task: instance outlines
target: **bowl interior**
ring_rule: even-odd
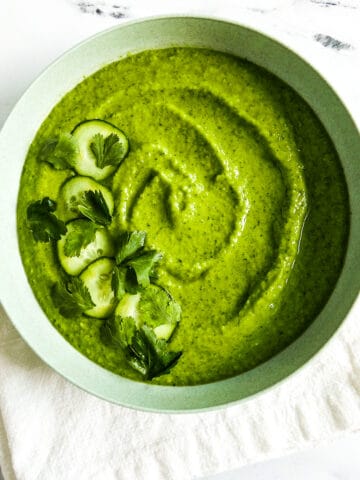
[[[360,257],[357,252],[360,241],[360,194],[358,168],[359,134],[351,118],[339,99],[321,76],[297,55],[275,41],[259,33],[235,24],[212,19],[185,17],[171,17],[146,20],[123,25],[100,34],[72,49],[53,64],[33,83],[16,106],[4,127],[0,137],[0,161],[2,173],[0,195],[0,215],[2,222],[0,261],[2,266],[1,297],[4,306],[20,334],[42,359],[69,380],[95,395],[126,406],[148,410],[176,412],[212,408],[244,399],[268,388],[285,378],[307,362],[331,337],[343,321],[356,297],[360,286]],[[244,374],[211,384],[189,387],[161,387],[134,382],[118,376],[94,364],[68,344],[49,322],[37,303],[28,284],[18,250],[16,228],[16,204],[20,176],[27,149],[37,130],[52,108],[63,96],[86,76],[125,55],[147,49],[169,46],[187,46],[204,47],[230,53],[249,60],[269,70],[294,88],[310,105],[319,117],[333,140],[341,160],[347,181],[352,215],[349,242],[344,267],[333,294],[320,314],[303,335],[282,352],[258,367]]]

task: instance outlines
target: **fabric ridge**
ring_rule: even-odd
[[[135,411],[100,400],[72,385],[42,362],[21,339],[2,310],[0,318],[0,419],[0,459],[5,480],[66,479],[144,479],[150,473],[153,480],[177,479],[182,480],[215,473],[277,456],[327,441],[337,435],[360,429],[360,328],[356,318],[358,309],[354,307],[347,320],[327,346],[304,368],[281,384],[255,398],[237,405],[211,412],[183,414],[161,414]]]

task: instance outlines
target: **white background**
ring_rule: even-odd
[[[70,47],[94,33],[127,20],[151,15],[171,13],[187,13],[218,16],[241,22],[259,29],[272,35],[284,42],[301,54],[328,78],[350,110],[356,121],[360,124],[360,63],[359,58],[360,0],[223,0],[219,1],[135,0],[102,0],[0,0],[0,127],[24,90],[48,64]],[[321,446],[311,451],[297,453],[285,458],[273,460],[212,477],[213,480],[256,479],[281,480],[289,479],[300,480],[305,479],[328,480],[333,479],[350,480],[360,479],[360,432],[341,439],[333,439],[331,445]]]

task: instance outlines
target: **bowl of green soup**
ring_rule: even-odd
[[[213,408],[249,398],[283,380],[310,360],[328,341],[347,316],[360,287],[360,188],[358,174],[359,135],[349,113],[324,79],[311,66],[286,47],[256,31],[221,20],[187,17],[166,17],[133,22],[105,31],[75,47],[50,66],[27,90],[5,124],[0,139],[2,182],[0,209],[3,227],[0,255],[2,274],[1,301],[20,334],[41,358],[70,381],[101,398],[123,405],[146,410],[177,412]]]

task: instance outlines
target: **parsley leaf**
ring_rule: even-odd
[[[73,277],[66,285],[57,283],[52,287],[51,295],[54,305],[59,310],[60,314],[67,318],[70,318],[79,314],[95,306],[92,300],[89,292],[87,288],[79,277]]]
[[[56,138],[52,138],[45,141],[39,153],[39,160],[51,164],[54,168],[58,170],[65,169],[69,169],[73,167],[73,163],[76,156],[78,152],[78,148],[74,138],[69,134],[61,134]]]
[[[138,284],[145,289],[150,283],[150,277],[155,266],[163,257],[161,253],[154,250],[150,250],[150,251],[143,253],[138,256],[127,261],[127,265],[131,267],[135,272]]]
[[[148,370],[145,377],[150,380],[155,377],[167,373],[175,366],[182,354],[182,352],[176,352],[168,350],[168,346],[166,341],[162,339],[158,339],[155,335],[152,329],[145,325],[140,328],[146,338],[147,342],[150,347],[151,355],[148,357],[149,361],[147,362]]]
[[[31,203],[27,209],[27,218],[30,230],[32,231],[34,239],[41,242],[48,242],[52,240],[59,240],[61,236],[65,234],[67,230],[65,224],[56,217],[53,213],[56,209],[56,202],[47,197],[46,197],[41,200]]]
[[[68,234],[65,241],[64,250],[64,254],[68,257],[79,257],[81,250],[91,243],[94,239],[97,231],[99,227],[93,223],[84,220],[79,223],[73,223],[73,229]]]
[[[153,250],[145,252],[143,251],[146,237],[146,232],[142,231],[136,231],[132,232],[126,232],[121,235],[119,241],[119,248],[116,257],[116,262],[118,266],[127,269],[126,275],[123,273],[123,287],[127,293],[135,293],[142,289],[147,287],[150,283],[150,279],[155,275],[154,270],[156,263],[160,261],[162,257],[162,254]]]
[[[106,226],[110,224],[112,219],[107,205],[103,196],[102,192],[98,190],[94,191],[89,190],[84,192],[81,197],[77,207],[81,214],[86,217],[92,221],[101,225]]]
[[[135,271],[131,268],[127,267],[126,274],[126,276],[125,289],[127,293],[134,294],[141,292],[143,289],[138,283]]]
[[[115,266],[114,269],[112,277],[111,286],[114,292],[115,298],[119,299],[120,300],[124,295],[126,291],[126,282],[127,270],[125,267],[121,267]]]
[[[106,137],[99,133],[98,133],[93,136],[92,142],[90,144],[90,149],[94,156],[96,161],[96,166],[101,169],[111,165],[112,166],[118,165],[123,159],[127,152],[127,143],[122,143],[118,135],[112,133]]]
[[[161,325],[169,324],[175,326],[180,321],[181,315],[181,307],[164,288],[156,285],[150,285],[149,287],[142,291],[138,305],[138,315],[142,323],[147,325],[148,327],[155,328]]]
[[[143,375],[146,379],[150,380],[155,377],[169,372],[172,367],[174,367],[183,352],[177,352],[169,351],[166,341],[156,337],[152,329],[144,325],[139,328],[136,327],[135,320],[131,317],[122,317],[117,315],[105,323],[101,330],[101,338],[105,344],[115,347],[120,347],[124,350],[127,360],[132,367]]]
[[[115,296],[118,300],[122,299],[125,293],[135,294],[143,290],[143,289],[138,283],[135,272],[134,270],[125,266],[115,266],[114,268],[111,285],[114,292]]]
[[[166,290],[156,285],[151,285],[135,295],[125,293],[119,302],[115,312],[115,316],[108,320],[101,329],[101,338],[106,345],[123,349],[130,365],[149,379],[166,372],[175,364],[181,353],[169,351],[167,343],[181,317],[181,308]]]
[[[134,255],[136,252],[144,247],[146,236],[146,232],[142,231],[135,231],[133,232],[126,232],[121,235],[119,239],[119,248],[118,252],[116,256],[116,260],[117,264],[121,263],[125,260]]]

